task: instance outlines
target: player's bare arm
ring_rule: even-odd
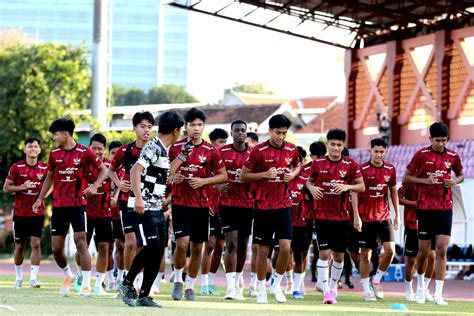
[[[300,174],[301,168],[301,163],[299,163],[290,173],[284,174],[283,180],[284,182],[288,182],[292,180]]]
[[[252,170],[251,170],[245,166],[243,166],[240,178],[241,182],[253,182],[264,179],[275,179],[277,176],[277,171],[275,167],[273,167],[264,172],[256,173],[252,172]]]
[[[196,189],[206,185],[211,185],[218,184],[226,182],[228,178],[226,170],[224,166],[223,168],[218,169],[215,176],[207,178],[203,178],[193,177],[193,178],[189,180],[189,185],[194,189]]]
[[[394,214],[395,212],[394,221],[394,230],[398,230],[399,228],[400,222],[399,205],[399,201],[398,192],[396,186],[391,186],[390,189],[390,194],[392,203],[394,207]]]
[[[360,232],[362,231],[362,226],[363,224],[359,214],[358,205],[359,205],[358,198],[358,193],[354,192],[351,192],[351,203],[353,211],[354,220],[353,225],[356,230]]]
[[[6,180],[3,187],[3,191],[7,193],[16,193],[14,192],[24,191],[33,188],[33,182],[32,182],[29,180],[25,181],[23,184],[19,185],[15,185],[13,181],[14,180],[7,179]]]
[[[309,178],[307,181],[306,185],[308,190],[309,190],[314,199],[319,200],[321,200],[322,199],[324,195],[323,193],[323,189],[319,187],[314,185],[314,180],[313,178]]]
[[[117,174],[115,169],[114,169],[113,165],[111,165],[108,170],[107,174],[120,191],[124,192],[128,192],[131,189],[130,182],[126,180],[120,180]]]
[[[144,168],[141,164],[137,163],[131,168],[130,173],[130,179],[131,189],[135,197],[135,200],[134,211],[139,214],[143,214],[145,209],[144,206],[144,202],[142,197],[140,188],[141,180],[141,173],[143,172]]]
[[[34,213],[37,213],[45,197],[47,192],[49,192],[50,188],[52,187],[53,181],[53,173],[50,171],[48,171],[47,175],[43,184],[43,186],[41,190],[35,203],[33,204],[32,209]]]
[[[446,179],[443,180],[443,185],[446,187],[451,187],[463,182],[464,180],[464,175],[462,172],[458,175],[457,175],[455,179],[452,178]]]
[[[413,176],[411,172],[408,170],[406,170],[403,178],[403,182],[405,182],[417,184],[429,185],[436,184],[437,180],[437,177],[434,175],[429,176],[431,177],[425,178],[419,178],[415,176]]]
[[[101,185],[107,177],[108,171],[107,167],[102,163],[98,166],[99,172],[98,176],[96,180],[92,185],[85,189],[83,193],[86,197],[90,197],[96,194],[97,194],[97,190]]]
[[[365,185],[363,181],[363,178],[357,178],[359,179],[354,179],[354,184],[339,184],[335,186],[334,185],[334,190],[336,193],[340,193],[350,191],[360,193],[365,191]]]

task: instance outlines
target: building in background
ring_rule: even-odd
[[[138,87],[146,91],[154,86],[165,84],[174,84],[187,88],[188,52],[187,46],[188,40],[188,12],[161,4],[161,0],[109,0],[109,13],[111,30],[109,30],[109,63],[109,83],[116,84],[127,87]],[[76,45],[84,44],[92,50],[93,0],[0,0],[0,29],[17,28],[27,33],[37,41],[58,42]]]

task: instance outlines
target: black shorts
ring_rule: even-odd
[[[18,243],[22,243],[29,237],[34,237],[41,238],[42,236],[44,221],[44,216],[13,216],[13,225],[14,241]]]
[[[163,212],[159,211],[145,211],[144,214],[136,214],[140,221],[139,228],[137,234],[137,243],[138,247],[144,246],[148,246],[159,247],[165,248],[167,244],[168,240],[168,228],[167,223],[164,217]]]
[[[252,228],[252,223],[254,211],[253,208],[243,208],[224,206],[219,206],[219,214],[221,219],[222,229],[224,233],[226,233],[234,231],[238,231],[239,236],[243,236],[247,237],[250,236]]]
[[[354,254],[360,253],[360,247],[359,243],[360,235],[361,233],[355,229],[351,224],[350,226],[348,235],[348,239],[347,250],[351,253],[356,253]]]
[[[200,243],[208,241],[209,237],[209,208],[207,207],[200,208],[192,207],[188,207],[180,205],[172,205],[173,230],[176,240],[180,238],[189,236],[191,241],[195,243]]]
[[[418,237],[417,230],[415,229],[406,228],[404,234],[405,243],[404,244],[404,256],[411,257],[416,257],[419,249],[418,240],[419,242]],[[434,235],[431,241],[431,250],[435,250],[436,246],[435,238]]]
[[[292,216],[290,208],[283,208],[285,209],[265,210],[254,209],[253,243],[268,247],[272,242],[273,234],[276,240],[285,239],[292,240]]]
[[[209,218],[209,236],[214,236],[216,239],[221,240],[225,240],[225,238],[222,229],[220,215],[219,213],[215,213],[214,215],[210,215]]]
[[[113,238],[116,239],[123,241],[125,240],[125,237],[121,220],[119,219],[114,219],[112,220],[113,232]]]
[[[362,231],[359,235],[359,242],[360,248],[372,249],[377,246],[377,238],[380,238],[381,243],[390,242],[394,242],[395,240],[392,220],[391,219],[378,222],[362,222]]]
[[[417,217],[418,229],[418,239],[423,240],[429,240],[438,235],[444,235],[451,236],[453,210],[416,210]]]
[[[349,230],[350,228],[349,221],[344,221],[322,220],[316,219],[315,224],[317,239],[318,247],[319,251],[330,249],[335,252],[341,253],[345,253],[347,247]]]
[[[139,217],[137,216],[138,214],[134,212],[132,208],[128,208],[127,206],[127,202],[123,201],[119,201],[120,209],[120,213],[124,234],[135,233],[135,235],[138,231],[138,227],[140,223]]]
[[[100,242],[105,242],[109,243],[113,241],[113,237],[112,220],[111,218],[87,218],[87,244],[89,245],[95,230],[95,242],[99,243]]]
[[[52,215],[51,220],[51,236],[66,236],[71,225],[75,233],[80,232],[87,232],[86,224],[87,220],[85,208],[84,206],[80,206],[76,207],[53,207]]]
[[[313,228],[312,222],[308,222],[306,226],[298,227],[293,227],[293,233],[291,245],[291,248],[294,253],[300,253],[307,252],[311,243],[312,240]]]

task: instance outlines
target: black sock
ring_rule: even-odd
[[[132,285],[136,277],[141,271],[145,265],[146,261],[146,256],[144,252],[144,249],[141,249],[135,256],[130,269],[125,279],[124,280],[124,285]]]
[[[157,276],[160,266],[162,256],[164,252],[164,248],[158,247],[145,246],[143,251],[146,253],[146,259],[143,276],[143,280],[139,295],[139,299],[149,296],[150,291]]]

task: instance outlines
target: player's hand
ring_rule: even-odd
[[[213,208],[214,207],[209,206],[209,215],[211,216],[215,216],[215,212]]]
[[[275,167],[271,167],[268,171],[267,169],[266,176],[266,178],[271,179],[275,179],[277,176],[278,175],[277,170]]]
[[[183,143],[183,144],[181,148],[181,155],[182,153],[185,157],[189,157],[191,154],[194,148],[194,144],[193,146],[192,142]]]
[[[200,178],[196,177],[194,177],[189,180],[189,184],[193,189],[197,189],[205,185],[205,179]]]
[[[394,219],[394,225],[393,223],[394,229],[394,230],[398,230],[400,225],[400,220],[399,216],[396,216]]]
[[[322,188],[315,186],[310,186],[308,188],[314,199],[319,200],[321,200],[324,196]]]
[[[97,194],[97,187],[94,185],[92,185],[88,187],[83,191],[83,195],[87,197],[88,198],[92,196]]]
[[[162,209],[167,209],[168,207],[171,203],[171,195],[168,195],[162,203]],[[169,210],[165,212],[165,213],[169,211]]]
[[[425,178],[425,184],[429,185],[436,184],[437,182],[437,177],[435,175],[431,175],[427,178]]]
[[[127,192],[130,191],[131,187],[130,182],[127,180],[122,180],[119,185],[119,189],[123,192]]]
[[[169,216],[170,218],[171,211],[169,208],[167,211],[163,213],[165,221],[168,220]]]
[[[35,213],[38,213],[39,212],[39,208],[40,208],[42,204],[42,200],[38,200],[40,199],[36,200],[32,207],[32,211]]]
[[[450,178],[448,179],[444,179],[443,181],[443,185],[446,187],[452,187],[452,186],[456,185],[456,181],[454,179]]]
[[[34,183],[32,182],[33,181],[27,180],[23,183],[24,190],[28,190],[29,189],[34,188]]]
[[[143,199],[140,197],[136,197],[138,198],[135,198],[134,212],[136,212],[138,214],[143,214],[145,210],[144,203]]]
[[[362,230],[362,222],[360,216],[354,216],[354,221],[353,225],[356,231],[357,230],[359,232],[363,231]]]
[[[334,192],[339,193],[345,192],[349,190],[349,186],[345,184],[338,184],[334,186]]]
[[[227,194],[229,192],[230,188],[230,187],[227,183],[223,183],[223,184],[216,185],[216,189],[221,193],[223,194]]]
[[[112,207],[116,207],[118,200],[118,196],[116,197],[112,197],[110,201],[111,208]]]
[[[176,173],[174,177],[174,181],[176,184],[180,184],[185,180],[185,176],[180,173]]]
[[[293,179],[293,175],[290,173],[285,173],[283,179],[284,182],[289,182]]]

